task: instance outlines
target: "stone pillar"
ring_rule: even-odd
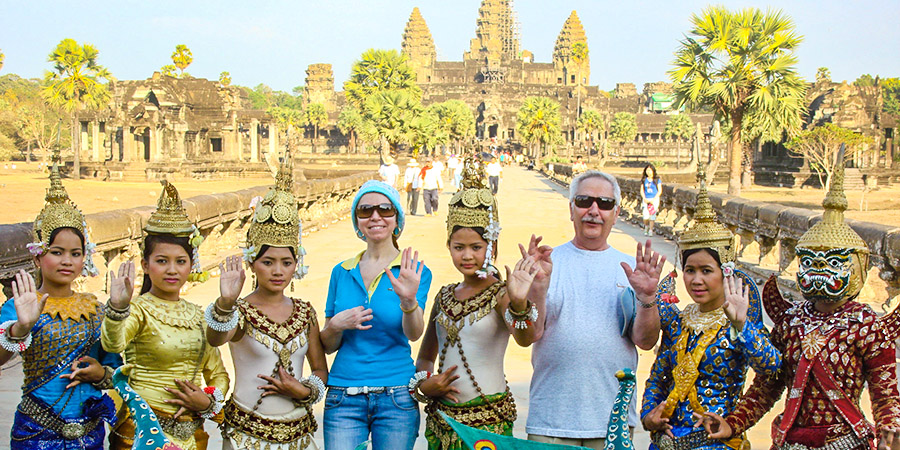
[[[259,123],[258,119],[252,119],[250,129],[250,161],[256,163],[259,159]]]
[[[174,142],[175,156],[176,158],[183,161],[187,159],[186,154],[185,143],[186,133],[182,131],[175,131],[174,135],[175,144]]]
[[[136,159],[135,156],[135,139],[132,127],[124,126],[122,134],[123,156],[123,162],[130,162]]]
[[[159,133],[156,128],[156,127],[151,125],[148,129],[149,136],[150,158],[149,157],[150,162],[158,161],[159,157],[158,146],[159,137]]]
[[[89,150],[88,142],[89,140],[89,134],[88,130],[87,123],[79,120],[78,122],[80,137],[80,153],[83,158],[85,152]]]
[[[91,121],[92,149],[92,161],[97,162],[101,162],[106,158],[101,158],[101,154],[102,144],[100,137],[100,130],[99,121]]]
[[[269,152],[272,157],[277,157],[278,153],[278,143],[279,131],[277,126],[274,122],[269,125]]]
[[[243,148],[243,133],[239,128],[236,132],[236,150],[234,153],[234,159],[237,161],[244,161]]]

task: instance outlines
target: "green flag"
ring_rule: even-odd
[[[462,441],[466,444],[469,450],[590,450],[584,447],[580,447],[556,444],[549,444],[519,439],[509,436],[504,436],[473,428],[464,425],[456,421],[441,411],[441,415],[459,436]]]

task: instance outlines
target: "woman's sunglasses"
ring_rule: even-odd
[[[362,219],[370,218],[377,209],[379,216],[383,218],[396,216],[397,211],[391,203],[382,203],[375,205],[362,204],[357,206],[356,213],[357,218],[364,218]]]
[[[584,195],[576,195],[573,200],[573,203],[578,207],[584,209],[590,208],[593,203],[596,203],[599,210],[612,210],[616,205],[615,199],[606,197],[595,197]]]

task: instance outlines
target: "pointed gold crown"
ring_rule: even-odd
[[[688,229],[681,233],[678,239],[679,255],[686,250],[708,248],[716,251],[722,264],[734,261],[736,248],[733,233],[726,227],[718,222],[710,201],[706,184],[705,167],[700,163],[697,176],[699,185],[699,191],[694,216],[694,224]]]
[[[58,228],[68,227],[76,229],[86,238],[85,229],[85,220],[83,215],[69,197],[61,181],[58,165],[54,162],[50,171],[50,186],[47,190],[45,198],[45,205],[34,221],[33,232],[35,242],[42,242],[49,246],[50,235]]]
[[[815,250],[844,248],[849,249],[865,254],[870,253],[867,244],[850,226],[845,223],[843,214],[848,205],[844,190],[844,164],[843,160],[844,148],[842,143],[830,188],[822,204],[824,208],[823,218],[799,238],[796,247]]]
[[[463,174],[461,182],[461,188],[451,199],[448,206],[447,231],[449,236],[453,231],[454,227],[479,227],[488,229],[492,222],[499,223],[497,202],[486,182],[487,178],[483,163],[469,156],[464,162]]]
[[[152,213],[144,229],[149,234],[168,234],[180,237],[191,235],[195,229],[194,225],[190,221],[184,208],[178,192],[174,185],[166,181],[163,181],[164,188],[158,200],[157,210]]]
[[[297,256],[299,259],[300,233],[300,220],[296,200],[292,192],[293,183],[292,168],[290,164],[282,164],[276,176],[275,184],[258,204],[248,230],[247,237],[248,262],[252,262],[263,245],[267,245],[275,247],[289,247],[298,252]]]

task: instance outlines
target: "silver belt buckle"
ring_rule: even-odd
[[[358,395],[364,393],[365,388],[357,387],[350,387],[346,388],[346,394],[352,396]]]
[[[70,422],[63,425],[60,433],[65,439],[70,440],[78,439],[84,436],[86,430],[84,426],[79,423]]]

